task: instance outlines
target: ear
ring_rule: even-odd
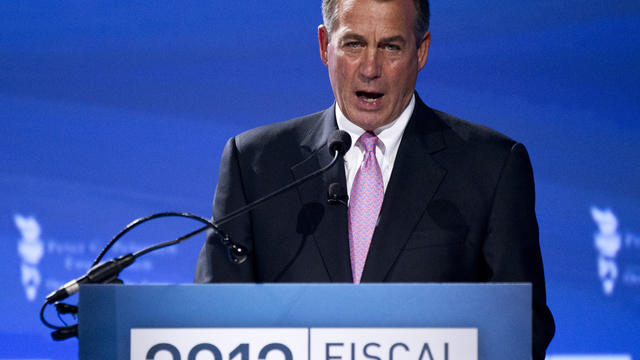
[[[320,54],[322,62],[326,65],[328,65],[328,56],[327,52],[328,50],[329,34],[325,26],[326,25],[319,25],[318,28],[318,38]]]
[[[430,40],[431,38],[429,30],[424,35],[421,42],[417,52],[418,58],[418,71],[422,70],[422,69],[425,65],[427,61],[428,54],[430,45]]]

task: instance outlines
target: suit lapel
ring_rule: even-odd
[[[312,236],[317,245],[331,281],[336,282],[352,282],[349,252],[347,221],[347,207],[340,205],[329,205],[327,199],[328,186],[333,183],[341,183],[346,189],[346,179],[343,160],[339,159],[335,165],[322,175],[309,180],[298,187],[298,192],[303,208],[323,209],[320,214],[317,210],[309,215],[307,219],[313,231]],[[329,137],[337,128],[335,117],[335,110],[333,106],[322,113],[313,128],[301,143],[302,151],[309,153],[305,160],[291,167],[294,178],[298,179],[328,164],[333,159],[328,150],[327,141]]]
[[[426,209],[428,203],[436,192],[447,171],[434,161],[431,154],[445,148],[440,121],[430,109],[416,96],[416,106],[413,114],[405,130],[398,152],[390,180],[385,195],[379,218],[379,223],[375,230],[363,272],[362,282],[383,282]]]

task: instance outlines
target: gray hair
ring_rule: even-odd
[[[414,27],[414,33],[416,40],[416,45],[419,46],[423,36],[429,28],[430,15],[429,2],[428,0],[413,0],[416,13],[416,17]],[[325,25],[329,34],[331,33],[338,17],[338,13],[336,9],[340,0],[322,0],[322,12],[324,25]],[[387,0],[376,0],[379,1],[389,1]]]

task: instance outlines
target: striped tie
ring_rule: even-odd
[[[352,267],[353,282],[359,285],[365,263],[371,240],[374,232],[384,195],[383,180],[381,170],[377,161],[375,152],[378,139],[375,134],[366,131],[357,141],[366,151],[360,168],[356,174],[352,187],[349,206],[349,224],[350,256]]]

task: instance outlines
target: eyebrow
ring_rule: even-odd
[[[346,34],[339,39],[342,41],[354,40],[361,41],[366,41],[365,37],[357,34],[349,33],[347,34]]]
[[[395,35],[397,36],[393,36],[386,38],[381,39],[380,43],[390,43],[395,42],[406,43],[406,42],[403,36],[399,35]]]
[[[399,35],[394,35],[396,36],[386,37],[388,38],[383,38],[378,42],[383,44],[395,42],[399,42],[403,44],[407,42],[406,41],[403,36]],[[357,34],[352,33],[348,33],[341,37],[341,42],[352,40],[362,41],[366,42],[366,38],[364,36]]]

